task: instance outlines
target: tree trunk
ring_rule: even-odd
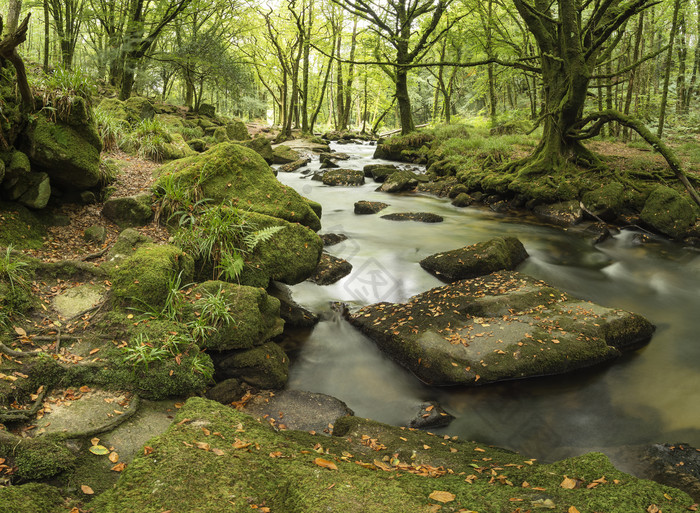
[[[637,71],[635,67],[630,73],[629,79],[623,111],[623,115],[629,115],[632,99],[636,85]],[[642,38],[644,22],[644,11],[640,15],[635,36],[635,39],[632,62],[635,63],[639,59],[641,42]],[[629,135],[630,131],[628,126],[624,126],[623,131],[623,139],[625,142],[629,140]]]
[[[44,34],[45,38],[44,45],[44,51],[43,68],[44,72],[48,74],[49,70],[50,39],[50,28],[49,13],[48,0],[43,0],[44,20]]]
[[[22,6],[22,0],[10,0],[8,7],[8,13],[7,20],[5,26],[5,34],[11,34],[18,28],[19,18]]]
[[[668,91],[673,57],[674,43],[677,31],[680,6],[680,0],[675,0],[671,30],[669,42],[669,46],[664,74],[664,83],[662,91],[662,95],[659,118],[659,123],[657,131],[657,137],[661,138],[663,134],[668,96]]]
[[[412,116],[410,99],[408,89],[407,72],[405,68],[398,67],[396,70],[396,98],[399,109],[399,113],[402,135],[408,134],[416,130]]]

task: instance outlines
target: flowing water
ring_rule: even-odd
[[[347,259],[353,266],[352,273],[335,284],[322,287],[308,281],[292,287],[295,301],[317,312],[328,312],[317,326],[306,335],[290,371],[289,388],[325,393],[342,399],[360,416],[402,426],[415,415],[422,400],[437,400],[456,418],[449,426],[435,431],[516,450],[530,457],[551,461],[600,449],[624,467],[618,448],[660,442],[686,442],[700,448],[700,252],[663,240],[641,245],[634,241],[634,233],[628,230],[595,247],[578,232],[531,223],[523,218],[501,215],[479,208],[456,209],[447,200],[419,194],[393,195],[375,192],[377,185],[371,179],[362,187],[328,187],[302,173],[318,169],[318,160],[296,173],[280,173],[279,180],[323,205],[323,233],[344,233],[349,240],[326,249],[330,254]],[[456,387],[440,388],[427,386],[381,353],[371,341],[337,315],[330,314],[330,301],[342,301],[356,307],[380,301],[401,301],[442,283],[418,266],[424,256],[504,235],[518,236],[531,256],[518,270],[589,301],[642,314],[658,327],[650,345],[609,365],[566,375],[473,388]],[[433,224],[383,220],[380,214],[413,211],[432,212],[444,216],[444,223]],[[365,164],[382,162],[371,159],[374,147],[363,145],[343,145],[336,149],[354,156],[341,167],[361,169]],[[382,201],[391,205],[378,215],[354,215],[353,204],[359,200]]]

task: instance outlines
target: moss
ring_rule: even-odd
[[[218,143],[225,142],[229,141],[229,138],[227,134],[226,128],[222,127],[218,127],[214,129],[213,136],[214,140]]]
[[[18,248],[25,249],[39,249],[43,244],[43,239],[46,234],[46,224],[44,219],[35,213],[20,205],[0,202],[0,246],[7,246],[11,244]]]
[[[273,150],[273,164],[285,164],[294,162],[300,159],[301,157],[300,153],[293,149],[288,146],[283,144],[276,146]]]
[[[271,342],[267,342],[262,345],[227,356],[221,364],[222,372],[226,378],[236,378],[258,388],[269,388],[276,389],[283,388],[287,381],[289,368],[289,359],[278,344]]]
[[[166,299],[174,281],[180,275],[181,284],[189,283],[192,279],[194,270],[193,258],[183,253],[178,247],[167,245],[144,244],[111,270],[114,296],[123,303],[130,304],[139,308],[160,308],[165,305]]]
[[[106,201],[103,207],[102,214],[122,228],[146,225],[151,221],[154,215],[152,207],[152,198],[151,194],[138,194],[140,195],[115,198]]]
[[[180,159],[188,156],[192,156],[196,154],[196,151],[186,142],[180,133],[170,133],[170,142],[163,144],[163,151],[162,158],[164,161]]]
[[[321,204],[317,202],[304,197],[303,199],[306,201],[309,206],[319,219],[323,218],[322,217],[322,206]]]
[[[282,333],[284,322],[280,317],[280,304],[279,300],[267,294],[264,289],[238,285],[217,281],[209,281],[200,285],[193,290],[193,294],[213,295],[221,291],[230,312],[234,320],[231,324],[219,326],[217,330],[208,334],[201,345],[202,349],[213,350],[248,349],[256,346]],[[195,320],[196,304],[186,318]]]
[[[251,149],[260,155],[268,164],[272,164],[274,159],[273,152],[270,141],[266,138],[262,136],[258,136],[250,140],[247,140],[242,143],[245,147],[247,147]]]
[[[230,200],[240,208],[294,222],[298,222],[315,230],[320,229],[320,221],[306,201],[294,190],[281,184],[275,177],[272,171],[257,153],[239,145],[230,143],[222,143],[204,153],[167,164],[158,170],[160,177],[156,184],[157,189],[166,175],[170,175],[185,188],[201,190],[201,197],[219,203]]]
[[[427,132],[414,132],[407,135],[396,135],[382,141],[378,141],[377,147],[374,154],[374,158],[378,158],[398,161],[415,162],[419,161],[428,150],[427,146],[435,139],[435,136]]]
[[[689,231],[695,224],[698,215],[697,208],[675,190],[666,186],[657,186],[649,196],[640,215],[642,221],[655,230],[675,239],[680,239],[687,235]]]
[[[51,513],[66,512],[63,502],[63,498],[57,489],[49,485],[37,483],[24,484],[24,485],[0,487],[0,501],[3,513]]]
[[[448,440],[419,431],[406,430],[352,417],[337,420],[333,437],[323,437],[297,431],[275,431],[246,415],[219,404],[199,398],[191,398],[182,408],[168,432],[148,442],[153,452],[138,457],[130,464],[113,490],[108,490],[91,504],[95,510],[104,513],[141,512],[146,513],[204,511],[215,513],[227,511],[248,511],[253,507],[293,513],[319,513],[326,510],[344,513],[406,513],[436,511],[429,496],[435,489],[455,494],[454,500],[442,505],[440,511],[455,512],[460,510],[495,513],[512,512],[518,507],[535,511],[548,497],[558,511],[568,511],[572,505],[581,513],[646,511],[651,504],[659,504],[664,512],[679,513],[692,504],[690,497],[674,489],[631,477],[616,470],[604,456],[595,453],[549,465],[541,465],[518,454],[471,442]],[[560,487],[565,477],[582,478],[582,486],[570,490]],[[330,462],[338,468],[331,470],[314,463],[317,457]],[[605,475],[605,482],[586,488]],[[382,472],[375,462],[390,469]]]
[[[131,123],[137,120],[126,107],[123,101],[116,98],[104,98],[98,105],[98,110],[108,113],[113,118],[129,123]]]
[[[57,441],[50,436],[31,439],[21,439],[17,442],[4,444],[0,443],[0,455],[10,458],[16,466],[15,476],[25,480],[42,480],[51,478],[73,467],[75,463],[75,455],[66,447],[65,443]]]
[[[101,140],[87,127],[77,130],[73,127],[49,121],[45,115],[39,114],[28,131],[27,144],[22,148],[28,155],[33,167],[37,170],[46,172],[51,178],[52,182],[78,189],[87,189],[97,186],[100,182],[100,173],[99,166],[100,162]]]
[[[226,132],[229,139],[235,141],[242,141],[251,139],[250,135],[245,124],[239,120],[234,120],[226,124]]]
[[[625,204],[624,195],[625,189],[622,183],[616,181],[606,184],[601,182],[600,186],[584,194],[581,200],[587,209],[605,220],[613,220],[623,211]]]
[[[270,240],[258,244],[248,258],[247,263],[240,278],[241,284],[266,288],[270,279],[289,284],[296,284],[306,279],[314,273],[319,261],[323,247],[320,237],[310,229],[298,224],[294,224],[275,218],[260,214],[250,213],[249,218],[258,230],[273,226],[283,226],[284,229],[275,234]]]

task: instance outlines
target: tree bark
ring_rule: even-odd
[[[668,96],[668,92],[672,63],[673,59],[674,43],[676,36],[678,25],[678,16],[680,8],[680,0],[675,0],[671,30],[668,51],[664,73],[664,83],[662,91],[662,96],[660,108],[659,121],[657,132],[657,137],[662,138],[665,122]]]
[[[17,46],[26,40],[28,25],[31,13],[29,13],[15,31],[0,41],[0,56],[13,64],[16,71],[16,76],[22,103],[22,110],[26,112],[33,112],[35,108],[33,95],[29,86],[25,67],[22,59],[17,51]]]
[[[8,7],[8,13],[7,20],[5,24],[5,31],[9,34],[13,32],[17,29],[22,6],[22,0],[10,0]]]

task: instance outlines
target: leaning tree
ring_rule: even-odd
[[[688,190],[695,201],[700,205],[700,197],[688,181],[677,159],[666,145],[638,120],[611,109],[584,114],[590,80],[602,76],[594,74],[598,65],[610,58],[613,49],[620,39],[620,34],[629,19],[659,2],[651,0],[512,0],[515,6],[538,45],[541,75],[544,86],[544,109],[540,121],[543,125],[542,139],[532,155],[516,164],[521,178],[542,173],[551,173],[570,163],[591,167],[600,166],[598,158],[583,145],[581,141],[596,136],[605,124],[615,121],[636,131],[665,157],[671,168]],[[632,70],[659,52],[642,58],[615,75]]]

